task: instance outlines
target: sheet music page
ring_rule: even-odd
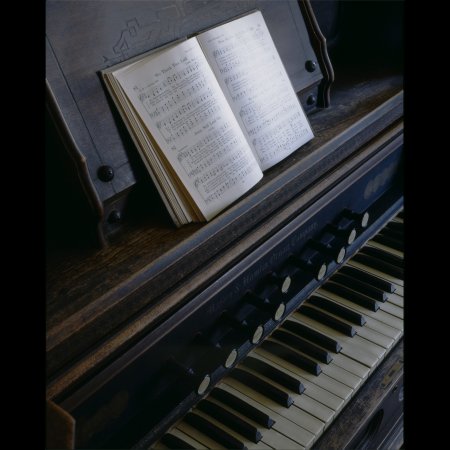
[[[195,37],[169,49],[114,72],[115,77],[163,153],[206,219],[210,219],[252,187],[262,178],[262,173],[248,144]]]
[[[250,145],[259,159],[261,169],[265,170],[283,159],[302,145],[314,137],[311,128],[286,72],[260,10],[243,17],[201,33],[197,37],[218,80],[220,85],[238,120]]]

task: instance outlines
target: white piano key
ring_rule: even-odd
[[[267,408],[274,412],[298,425],[313,435],[319,434],[324,427],[324,423],[300,409],[294,405],[288,408],[281,406],[275,402],[259,393],[243,383],[234,379],[226,378],[222,382],[234,387],[244,394],[253,399]]]
[[[263,439],[259,442],[262,442],[276,450],[281,449],[292,450],[301,449],[306,448],[290,439],[276,430],[272,428],[272,429],[263,431]]]
[[[358,262],[351,259],[346,263],[349,265],[360,269],[370,273],[392,283],[396,285],[400,288],[403,288],[404,283],[402,279],[397,278],[373,268],[359,262]],[[401,292],[403,292],[403,289],[401,289]]]
[[[219,405],[222,408],[235,415],[241,419],[247,422],[251,425],[255,427],[261,434],[266,428],[259,424],[249,417],[248,417],[243,413],[239,410],[235,409],[234,408],[210,395],[211,396],[207,396],[207,400],[212,403]]]
[[[242,394],[241,398],[248,403],[269,415],[275,420],[275,422],[272,428],[278,431],[304,447],[311,445],[315,438],[314,434],[286,418],[273,409],[266,406],[266,397],[262,397],[262,395],[252,390],[238,381],[230,378],[225,378],[219,385],[220,388],[225,388],[225,386],[234,390],[239,392]],[[284,408],[273,402],[274,409],[283,409],[288,410],[288,408]]]
[[[289,390],[289,391],[297,406],[309,413],[323,422],[327,423],[332,419],[335,414],[334,410],[319,401],[322,398],[328,396],[328,392],[323,390],[319,390],[320,388],[315,389],[315,385],[311,385],[307,381],[305,385],[305,390],[302,394],[298,394]],[[252,352],[251,356],[262,361],[295,378],[303,382],[298,375],[284,367],[256,352]],[[338,402],[341,402],[341,399],[337,398]]]
[[[370,369],[366,366],[352,359],[341,353],[333,355],[333,362],[340,367],[341,367],[347,371],[354,374],[364,380],[366,379],[370,372]]]
[[[224,403],[210,396],[208,400],[219,405],[226,410],[252,425],[256,427],[261,434],[263,439],[257,444],[262,443],[274,449],[295,449],[299,448],[299,444],[286,437],[273,428],[269,429],[265,428],[258,424],[248,417]],[[233,392],[229,390],[227,391],[231,393],[242,400],[246,401],[243,395],[239,391]],[[226,390],[225,386],[221,386],[222,389]]]
[[[318,376],[311,374],[303,369],[298,367],[297,368],[296,373],[304,379],[309,381],[325,389],[339,397],[345,400],[351,395],[352,389],[347,386],[336,380],[331,379],[328,375],[322,373]]]
[[[371,240],[369,241],[368,241],[366,245],[380,249],[390,253],[401,258],[404,258],[404,252],[398,250],[383,244]]]
[[[367,325],[363,327],[357,327],[357,333],[359,336],[364,338],[386,349],[388,349],[393,345],[395,341],[391,338],[377,332]]]
[[[371,329],[367,323],[363,326],[359,326],[354,324],[349,321],[338,316],[332,313],[327,313],[330,315],[354,327],[358,335],[365,338],[378,345],[384,348],[390,348],[394,342],[394,340],[375,331]],[[304,303],[316,309],[322,310],[321,308],[311,305],[307,301]]]
[[[312,433],[316,435],[320,433],[324,427],[324,423],[303,410],[297,411],[300,406],[296,404],[301,402],[303,394],[295,394],[292,390],[287,389],[270,379],[260,374],[256,371],[252,369],[246,368],[246,370],[258,376],[269,383],[282,390],[288,393],[294,401],[294,404],[287,408],[281,406],[272,400],[268,399],[264,402],[265,406],[277,412],[284,417],[296,423]],[[256,398],[252,394],[252,398]],[[263,395],[262,398],[267,399]],[[276,406],[276,409],[272,408]]]
[[[232,429],[222,423],[211,416],[196,408],[195,413],[204,418],[214,425],[221,429],[235,438],[241,442],[250,450],[255,450],[262,449],[269,450],[272,448],[268,446],[263,442],[259,441],[258,443],[254,443]]]
[[[380,308],[381,310],[398,318],[403,320],[404,315],[403,310],[403,309],[389,302],[383,302],[385,303],[380,303]]]
[[[191,437],[182,431],[176,428],[171,428],[170,433],[179,438],[188,444],[199,450],[204,450],[208,448],[202,444],[198,441],[195,440]]]
[[[232,413],[256,427],[262,436],[261,442],[274,449],[295,449],[299,448],[299,444],[286,437],[273,428],[269,429],[261,426],[249,418],[234,409],[210,396],[208,400],[217,404],[231,413]],[[243,394],[237,391],[232,392],[230,387],[228,391],[243,401],[246,401]],[[227,390],[226,386],[222,385],[221,388]],[[256,407],[254,403],[252,406]]]
[[[361,378],[345,370],[338,366],[332,361],[328,364],[320,362],[318,359],[308,356],[311,360],[317,362],[320,366],[323,372],[329,377],[333,379],[346,386],[352,390],[356,389],[360,384],[362,380]],[[287,330],[285,331],[288,333],[293,334]],[[296,347],[290,347],[294,349]]]
[[[292,320],[296,320],[309,326],[313,326],[319,331],[336,340],[343,346],[350,346],[354,348],[359,348],[367,354],[369,361],[372,357],[374,363],[385,353],[385,349],[373,343],[367,341],[356,334],[352,337],[344,335],[344,334],[329,327],[316,320],[304,315],[301,312],[297,311],[292,314]]]
[[[305,378],[298,367],[273,354],[268,352],[261,348],[258,347],[253,350],[252,355],[257,354],[275,363],[277,367],[283,367],[292,372],[301,380],[305,387],[305,393],[337,412],[344,404],[344,399],[325,389],[319,385]],[[320,374],[318,378],[324,374]]]
[[[375,366],[380,358],[386,350],[365,340],[361,342],[361,338],[356,335],[352,338],[344,335],[308,317],[297,312],[292,315],[292,320],[296,320],[309,326],[326,335],[339,341],[342,346],[341,353],[346,355],[371,368]]]
[[[152,445],[149,449],[150,450],[169,450],[168,447],[167,447],[159,441],[158,441]]]
[[[371,329],[376,331],[381,334],[393,339],[395,343],[402,335],[402,331],[398,329],[384,323],[374,318],[369,316],[365,316],[366,320],[366,326],[370,326]]]
[[[297,401],[296,406],[312,415],[326,424],[330,422],[332,418],[335,414],[335,412],[306,394],[306,388],[305,391],[302,395],[300,400]]]
[[[182,421],[177,424],[176,428],[200,443],[208,449],[216,449],[221,450],[226,448],[221,445],[192,426]]]
[[[391,303],[401,308],[405,307],[404,306],[404,300],[403,296],[399,295],[395,293],[391,293],[393,294],[388,294],[387,302]]]
[[[275,450],[282,449],[291,450],[304,449],[304,447],[290,439],[276,430],[272,428],[272,429],[263,431],[263,439],[260,441],[270,446]]]
[[[219,405],[230,413],[234,414],[243,420],[256,427],[261,434],[262,438],[260,442],[274,449],[295,449],[299,448],[299,444],[295,442],[283,435],[273,428],[269,429],[263,427],[258,424],[248,417],[224,403],[221,402],[210,396],[208,400]],[[240,392],[236,392],[232,394],[245,401],[242,394]],[[224,390],[224,385],[220,387]]]
[[[331,378],[338,381],[343,384],[349,387],[353,391],[358,388],[361,384],[363,380],[359,377],[348,371],[340,367],[333,362],[332,361],[329,365],[325,365],[321,366],[324,373]]]
[[[375,312],[369,310],[338,295],[321,289],[318,289],[315,294],[322,296],[331,300],[335,301],[340,304],[356,311],[362,314],[366,317],[371,317],[390,326],[402,331],[403,329],[403,320],[385,312],[385,311],[379,309],[379,310]]]

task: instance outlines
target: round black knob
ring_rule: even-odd
[[[339,237],[343,238],[348,245],[352,244],[357,236],[357,232],[355,228],[354,227],[342,228],[344,227],[339,227],[333,224],[328,224],[326,227],[326,231],[330,232],[330,233]]]
[[[99,167],[97,173],[100,180],[104,182],[108,182],[112,180],[114,177],[114,171],[112,167],[107,165],[104,165]]]
[[[321,262],[317,263],[310,260],[305,260],[295,255],[291,255],[288,259],[288,262],[310,273],[319,281],[323,279],[327,272],[327,265],[325,262]]]
[[[263,298],[259,296],[252,292],[249,292],[245,295],[244,300],[259,309],[265,311],[270,314],[274,321],[280,321],[285,311],[285,304],[282,302],[277,303],[273,302],[270,302],[267,298]]]
[[[314,94],[310,94],[307,98],[306,103],[310,106],[315,104],[317,99],[315,95]]]
[[[112,224],[116,224],[121,222],[122,217],[120,211],[116,210],[113,210],[108,217],[108,222]]]
[[[349,219],[355,220],[358,225],[362,228],[366,228],[368,224],[370,216],[368,212],[358,213],[348,209],[345,209],[342,214],[345,217]]]
[[[314,72],[316,70],[317,64],[315,61],[311,60],[307,60],[305,63],[305,67],[308,72]]]
[[[325,244],[319,241],[309,240],[309,245],[313,248],[322,253],[331,256],[338,264],[342,263],[345,257],[346,253],[345,247],[341,246],[335,247],[328,244]]]

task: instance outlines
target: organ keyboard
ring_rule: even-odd
[[[156,450],[169,449],[239,448],[244,449],[296,449],[310,448],[324,432],[336,416],[358,391],[360,387],[403,336],[403,280],[401,275],[403,267],[402,237],[403,217],[401,212],[370,240],[293,313],[260,345],[256,348],[214,388],[209,395],[172,428],[152,447]],[[391,247],[384,238],[391,239]]]
[[[370,145],[343,166],[345,175],[336,182],[330,176],[318,184],[316,201],[299,209],[306,199],[302,195],[285,209],[298,211],[272,233],[256,245],[249,245],[244,238],[207,269],[217,274],[207,286],[193,291],[188,302],[167,315],[110,361],[106,358],[113,340],[93,349],[96,361],[91,356],[56,376],[47,391],[57,403],[53,407],[63,417],[69,414],[66,432],[75,448],[150,448],[154,445],[178,449],[182,435],[184,448],[196,441],[194,448],[247,448],[307,448],[321,443],[346,405],[370,381],[369,377],[401,339],[403,317],[402,218],[392,219],[402,207],[403,201],[399,172],[403,147],[401,126],[396,126],[376,143],[377,152]],[[127,342],[143,320],[139,316],[126,325]],[[389,416],[396,422],[401,416],[401,408],[395,403]],[[287,212],[280,209],[273,220],[278,222]],[[242,435],[243,428],[254,430],[253,442],[246,431]],[[82,329],[90,318],[83,313]],[[259,233],[246,237],[251,244]],[[379,190],[370,188],[376,179]],[[233,262],[224,268],[230,254]],[[90,360],[96,362],[89,373]],[[175,429],[164,435],[175,422]],[[126,299],[139,292],[134,289]],[[386,431],[382,420],[378,427]],[[202,270],[195,276],[204,277]]]

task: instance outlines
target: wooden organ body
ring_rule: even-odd
[[[280,442],[302,448],[398,448],[402,445],[403,355],[402,333],[403,305],[402,256],[403,192],[403,103],[400,31],[401,7],[393,2],[315,2],[279,1],[205,2],[184,0],[152,2],[47,2],[48,171],[47,342],[47,448],[228,448],[284,448]],[[258,186],[209,223],[175,228],[144,171],[98,77],[99,69],[256,8],[261,9],[294,86],[309,117],[316,138],[270,170]],[[251,399],[275,417],[273,427],[265,427],[228,402],[233,395],[241,401],[257,388],[250,376],[288,393],[294,404],[275,407],[268,391]],[[236,418],[259,430],[259,441],[237,431]],[[286,378],[303,383],[304,391],[295,393],[280,382]],[[298,352],[284,366],[277,351]],[[326,348],[324,334],[339,344],[334,352]],[[69,43],[60,36],[71,25],[74,37]],[[219,409],[224,416],[222,435],[217,434]],[[370,293],[377,288],[382,298],[375,301]],[[324,363],[312,349],[329,355]],[[289,375],[274,382],[270,373]],[[356,314],[364,325],[350,322]],[[386,287],[373,286],[374,279]]]

